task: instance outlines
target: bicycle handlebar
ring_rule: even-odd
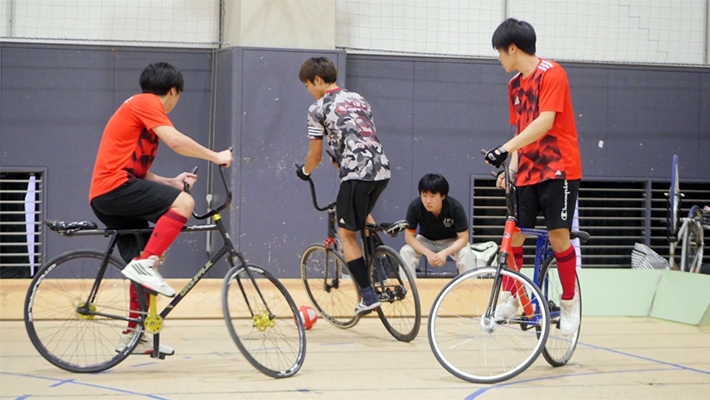
[[[505,188],[506,198],[506,203],[508,210],[509,215],[517,218],[517,200],[515,197],[515,193],[516,189],[510,180],[510,176],[508,166],[505,160],[501,165],[502,170],[504,177]],[[497,178],[500,173],[496,173],[491,170],[491,175]],[[484,149],[481,149],[481,154],[485,155],[488,151]]]
[[[319,211],[325,211],[335,206],[335,202],[331,203],[326,206],[322,207],[318,206],[317,199],[314,182],[309,177],[308,181],[310,188],[312,199],[313,204],[315,208]]]
[[[227,195],[224,203],[217,207],[213,209],[208,209],[206,213],[202,215],[198,215],[194,210],[192,214],[195,219],[202,220],[206,219],[215,215],[227,207],[231,203],[232,197],[232,192],[229,186],[225,176],[224,169],[225,169],[223,165],[220,165],[219,168],[220,175]],[[184,188],[185,192],[190,193],[190,189],[186,182]],[[194,166],[192,173],[195,174],[198,168]]]

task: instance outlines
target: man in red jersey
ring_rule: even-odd
[[[532,26],[527,22],[509,18],[500,24],[492,36],[492,45],[499,53],[499,60],[506,72],[518,72],[508,83],[510,116],[510,123],[516,126],[516,137],[486,153],[485,162],[499,168],[510,152],[509,170],[518,190],[518,227],[533,228],[538,214],[542,213],[545,219],[551,245],[555,253],[562,289],[560,329],[563,334],[570,335],[578,331],[580,320],[579,298],[575,291],[576,281],[576,252],[570,241],[570,233],[581,176],[581,160],[574,114],[566,72],[558,63],[536,57],[536,35]],[[507,319],[517,314],[518,302],[511,292],[512,280],[504,281],[500,304],[496,312],[496,319]],[[518,268],[522,267],[524,235],[518,233],[511,239],[515,261]],[[501,175],[497,186],[503,187]]]
[[[94,167],[89,197],[90,204],[97,217],[110,229],[142,229],[150,227],[148,221],[156,223],[144,249],[140,248],[134,235],[120,235],[117,242],[122,257],[128,263],[122,271],[124,276],[150,290],[172,298],[176,293],[154,267],[158,259],[174,241],[192,213],[195,199],[182,190],[185,184],[192,185],[198,176],[184,172],[173,178],[161,177],[149,171],[155,157],[158,145],[161,140],[180,155],[208,160],[216,164],[229,166],[232,160],[231,150],[216,152],[204,147],[175,128],[167,115],[173,110],[179,100],[184,84],[182,73],[169,63],[160,62],[147,66],[142,72],[140,78],[141,94],[136,94],[125,101],[108,121],[101,139]],[[117,347],[118,352],[130,341],[135,324],[130,322]],[[143,338],[136,351],[142,353],[151,353],[153,341]],[[137,311],[139,303],[135,290],[131,287],[131,310]],[[175,350],[161,345],[160,353],[173,354]]]

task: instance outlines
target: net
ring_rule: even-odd
[[[0,40],[7,41],[102,43],[114,43],[120,45],[145,45],[187,47],[216,47],[220,41],[220,27],[221,12],[219,0],[123,0],[119,1],[105,0],[0,0]]]
[[[491,35],[500,22],[509,16],[530,22],[535,28],[538,37],[537,50],[541,56],[559,60],[646,64],[708,65],[707,4],[706,0],[535,0],[336,0],[336,46],[350,51],[493,58],[498,56],[491,46]]]

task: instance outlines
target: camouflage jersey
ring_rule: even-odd
[[[323,97],[310,106],[308,113],[308,135],[310,139],[323,139],[326,134],[329,147],[340,159],[340,177],[342,181],[352,180],[375,181],[385,180],[390,178],[389,162],[386,156],[382,145],[377,138],[370,105],[361,95],[339,88],[326,91]]]

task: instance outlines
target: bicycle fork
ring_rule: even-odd
[[[498,297],[505,278],[501,275],[501,271],[507,264],[507,268],[514,271],[519,271],[516,265],[513,257],[510,257],[512,245],[511,245],[513,233],[520,232],[516,225],[516,220],[510,216],[506,221],[503,238],[501,244],[499,255],[499,264],[492,290],[492,296],[490,296],[488,308],[486,312],[486,317],[490,318],[494,315],[495,307],[498,302]],[[518,299],[523,308],[524,316],[531,320],[534,318],[535,312],[534,308],[524,289],[516,279],[513,283],[511,294]]]

